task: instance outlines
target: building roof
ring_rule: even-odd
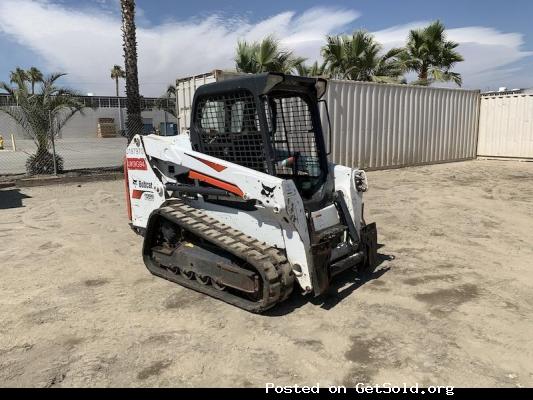
[[[76,96],[77,99],[85,104],[86,107],[97,108],[118,108],[120,103],[120,108],[126,108],[127,101],[127,97],[105,96]],[[145,110],[157,108],[157,103],[163,99],[152,97],[141,97],[141,109]],[[12,106],[17,105],[8,95],[2,93],[0,96],[0,106]],[[175,99],[164,99],[167,103],[167,107],[171,108],[175,107]]]

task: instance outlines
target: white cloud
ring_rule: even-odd
[[[299,14],[289,10],[253,23],[242,17],[224,18],[217,15],[180,21],[172,21],[157,25],[141,19],[138,28],[139,76],[142,94],[150,96],[159,94],[178,77],[205,72],[218,68],[232,68],[235,45],[239,39],[258,40],[273,32],[289,48],[312,61],[318,58],[325,35],[349,30],[359,15],[357,11],[324,7],[311,9]],[[122,64],[120,21],[115,0],[97,0],[82,9],[74,9],[50,0],[1,0],[0,5],[0,33],[10,37],[39,55],[47,62],[46,69],[70,72],[68,78],[73,86],[99,94],[113,94],[114,86],[108,74],[112,64]],[[458,65],[457,70],[463,74],[465,84],[470,87],[500,86],[502,79],[512,79],[516,82],[527,74],[511,70],[509,65],[531,54],[523,50],[523,39],[520,33],[502,33],[488,27],[465,27],[448,30],[449,38],[460,42],[460,50],[467,61]],[[388,47],[402,44],[410,28],[423,26],[426,22],[417,22],[407,25],[397,26],[374,33]],[[527,78],[522,78],[521,85],[525,84]]]
[[[300,14],[284,12],[253,24],[242,18],[227,19],[214,15],[204,19],[170,22],[155,26],[140,26],[137,31],[139,63],[139,77],[142,93],[146,95],[158,95],[178,77],[210,71],[216,68],[232,68],[234,50],[238,39],[257,40],[273,33],[300,55],[314,59],[318,56],[321,42],[326,34],[338,31],[357,18],[358,12],[328,8],[314,8]],[[3,0],[0,4],[0,31],[42,56],[47,62],[47,70],[69,71],[68,78],[73,85],[98,94],[112,94],[114,88],[108,72],[113,64],[122,64],[120,21],[118,14],[102,13],[97,9],[86,8],[82,10],[71,9],[59,4],[46,1],[16,0]],[[321,22],[318,27],[315,23],[319,17]]]
[[[533,77],[517,68],[509,68],[509,65],[532,55],[533,52],[523,50],[524,41],[522,33],[503,33],[493,28],[473,26],[467,27],[450,29],[446,31],[448,39],[459,43],[458,51],[462,54],[465,61],[457,64],[455,70],[463,75],[463,80],[465,87],[474,88],[492,88],[504,85],[513,86],[533,86]],[[377,39],[383,43],[386,48],[401,46],[405,41],[410,30],[423,27],[429,23],[427,20],[404,25],[391,27],[374,33]]]

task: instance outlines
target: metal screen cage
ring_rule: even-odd
[[[264,148],[263,136],[261,132],[259,118],[253,95],[247,91],[236,92],[204,97],[199,100],[194,123],[199,134],[199,138],[203,152],[208,155],[222,159],[262,172],[268,171]]]
[[[265,100],[265,113],[274,153],[274,167],[276,176],[307,177],[315,178],[321,175],[320,161],[316,139],[316,131],[310,106],[304,98],[299,96],[283,97],[268,96]]]

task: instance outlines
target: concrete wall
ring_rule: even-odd
[[[97,137],[97,124],[99,118],[114,118],[116,127],[118,133],[119,127],[119,109],[122,113],[122,125],[124,130],[126,115],[126,110],[117,108],[96,108],[98,109],[84,108],[83,114],[77,114],[69,120],[60,133],[60,138],[76,138],[85,139]],[[4,139],[9,137],[13,133],[17,139],[31,139],[9,116],[0,111],[0,135],[4,136]],[[142,114],[143,119],[152,119],[154,127],[159,128],[160,123],[165,121],[165,113],[166,115],[166,121],[176,123],[176,119],[172,115],[158,109],[154,109],[150,111],[143,111]]]

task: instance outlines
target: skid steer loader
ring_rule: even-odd
[[[319,112],[319,102],[326,89],[326,80],[271,73],[246,76],[201,86],[194,95],[189,133],[171,137],[151,135],[135,136],[127,147],[125,162],[125,176],[129,217],[132,228],[144,236],[143,257],[148,270],[155,275],[253,312],[263,312],[288,298],[297,283],[304,293],[320,295],[327,290],[333,277],[348,268],[372,266],[376,260],[377,231],[374,223],[367,225],[364,220],[362,194],[368,189],[365,171],[329,163]]]

